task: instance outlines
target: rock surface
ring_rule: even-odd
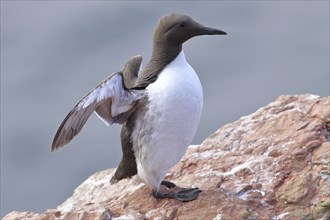
[[[299,95],[297,96],[281,96],[276,100],[252,114],[222,127],[209,137],[200,146],[190,146],[185,156],[176,166],[171,169],[166,178],[183,187],[198,187],[203,190],[198,199],[190,202],[185,203],[168,199],[158,201],[151,196],[151,192],[149,188],[133,179],[123,180],[112,186],[109,181],[114,172],[114,168],[98,172],[90,177],[77,188],[72,196],[55,209],[50,209],[40,214],[28,212],[10,212],[4,219],[122,219],[212,219],[216,220],[225,219],[269,219],[277,220],[294,219],[330,219],[330,97],[320,98],[314,95]]]

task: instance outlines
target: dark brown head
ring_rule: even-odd
[[[173,13],[173,14],[168,15],[161,17],[155,29],[153,39],[153,50],[152,55],[148,64],[139,75],[136,85],[136,88],[144,88],[157,79],[158,75],[165,66],[175,59],[182,49],[182,44],[186,41],[193,37],[203,35],[226,35],[226,32],[217,29],[204,26],[198,23],[188,16]]]
[[[214,28],[206,27],[193,20],[192,18],[186,15],[176,14],[175,13],[161,17],[156,27],[154,34],[154,43],[159,44],[164,44],[177,45],[177,46],[182,44],[186,41],[193,37],[203,35],[226,35],[226,32]]]

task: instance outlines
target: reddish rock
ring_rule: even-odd
[[[190,146],[184,158],[168,173],[167,178],[184,187],[198,187],[203,190],[198,199],[187,203],[168,199],[158,200],[152,198],[150,188],[132,179],[123,180],[112,186],[109,181],[114,172],[112,169],[101,171],[91,176],[76,189],[73,195],[55,209],[47,210],[41,214],[26,212],[10,212],[4,219],[120,219],[270,219],[278,220],[291,219],[330,219],[330,97],[320,98],[314,95],[299,95],[297,96],[281,96],[276,100],[252,114],[241,118],[235,122],[225,125],[209,137],[200,146]]]

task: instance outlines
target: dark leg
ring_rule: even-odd
[[[127,122],[122,126],[121,135],[121,141],[123,157],[114,175],[110,181],[113,184],[124,178],[127,178],[137,174],[137,169],[136,160],[133,149],[133,145],[131,142],[130,138],[132,130],[127,124],[129,122]]]
[[[111,179],[110,181],[112,184],[116,183],[122,179],[127,178],[128,178],[135,175],[137,172],[135,159],[134,161],[131,161],[128,159],[123,155],[123,157],[114,175]]]
[[[177,186],[173,183],[168,181],[162,181],[160,186],[164,186],[168,189],[164,190],[167,192],[162,192],[163,190],[154,191],[153,194],[154,197],[158,199],[169,198],[176,199],[183,202],[186,202],[194,200],[198,198],[198,194],[201,192],[203,192],[198,188],[182,188]]]
[[[163,185],[167,187],[168,188],[173,188],[177,186],[173,183],[168,181],[163,180],[161,183],[161,185]]]

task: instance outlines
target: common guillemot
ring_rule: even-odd
[[[187,63],[181,45],[192,37],[203,35],[227,35],[224,31],[204,26],[198,23],[188,16],[177,14],[171,14],[161,17],[154,31],[152,56],[144,69],[140,70],[142,60],[141,56],[132,57],[125,65],[123,71],[112,74],[102,82],[93,90],[81,99],[78,103],[68,114],[58,129],[53,141],[51,149],[53,151],[67,144],[80,132],[90,115],[94,112],[108,125],[115,123],[122,124],[121,141],[123,157],[111,181],[113,184],[124,178],[136,175],[151,188],[155,198],[173,198],[184,202],[196,199],[201,191],[197,188],[181,188],[170,182],[163,180],[168,170],[180,160],[185,153],[195,134],[199,123],[203,104],[203,93],[201,84],[198,77],[192,67]]]

